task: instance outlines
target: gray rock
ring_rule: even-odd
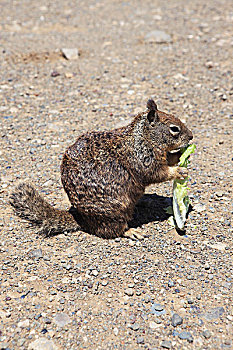
[[[160,311],[164,310],[164,306],[158,303],[155,303],[152,305],[153,307],[156,311]]]
[[[125,289],[124,293],[129,296],[133,296],[134,294],[134,290],[132,288],[129,288]]]
[[[163,342],[162,340],[161,347],[167,349],[171,349],[172,345],[171,341],[165,340]]]
[[[32,250],[29,252],[29,256],[34,258],[39,259],[43,257],[42,250],[41,248],[37,248],[39,249]]]
[[[44,320],[45,324],[51,324],[51,320],[47,317],[45,317]]]
[[[140,336],[138,336],[137,339],[137,344],[144,344],[144,337]]]
[[[18,323],[18,327],[20,328],[24,328],[29,327],[30,323],[29,319],[24,319],[26,320],[20,321]]]
[[[26,341],[26,338],[22,338],[18,340],[17,344],[19,347],[23,346]]]
[[[62,266],[67,270],[71,270],[72,268],[73,267],[69,264],[66,264]]]
[[[40,314],[42,313],[38,314],[33,318],[36,320],[38,320],[42,315]]]
[[[50,257],[46,255],[42,258],[46,261],[50,261]]]
[[[102,280],[104,281],[101,281],[102,286],[106,286],[108,283],[108,281],[106,280]]]
[[[219,318],[223,315],[225,311],[223,307],[215,307],[217,308],[212,308],[210,309],[205,313],[200,314],[200,317],[206,319],[208,321],[209,321]]]
[[[175,313],[174,313],[171,319],[171,322],[172,326],[176,327],[177,326],[182,324],[183,322],[183,318],[177,314]]]
[[[135,331],[139,330],[140,326],[138,323],[133,323],[135,324],[131,324],[130,323],[129,328]]]
[[[158,328],[158,324],[156,322],[152,321],[148,323],[150,324],[149,325],[150,329],[157,329]]]
[[[150,43],[168,43],[172,42],[172,40],[171,36],[163,31],[158,30],[154,30],[146,34],[145,38],[145,42]]]
[[[153,314],[160,315],[165,312],[164,310],[164,306],[160,304],[156,303],[153,303],[151,307],[151,313]]]
[[[193,342],[193,338],[190,332],[184,331],[180,333],[179,333],[178,337],[183,340],[186,340],[191,343]]]
[[[174,286],[175,285],[173,281],[170,280],[168,283],[168,287],[170,287],[170,288]]]
[[[130,288],[134,288],[135,284],[133,283],[129,283],[128,286]]]
[[[56,326],[62,327],[66,325],[71,322],[71,320],[67,314],[65,313],[59,313],[55,315],[54,320],[54,322],[58,325]]]
[[[202,332],[202,335],[205,337],[203,338],[209,339],[211,336],[211,332],[208,330],[206,330]]]
[[[157,324],[161,324],[162,322],[160,318],[156,318],[154,319]]]
[[[116,326],[113,330],[113,332],[115,335],[116,337],[118,335],[119,331],[117,327]]]
[[[68,60],[74,60],[78,58],[79,54],[79,52],[77,48],[62,48],[61,51],[64,57]]]
[[[228,339],[224,341],[224,345],[228,346],[227,347],[231,346],[231,342],[232,344],[231,340],[228,340]]]
[[[193,300],[188,298],[187,300],[188,304],[193,304]]]
[[[52,340],[46,339],[48,338],[43,337],[43,338],[36,339],[36,340],[29,344],[28,350],[55,350],[59,349],[57,347]]]
[[[56,295],[58,293],[54,290],[52,290],[51,292],[50,290],[50,295]]]

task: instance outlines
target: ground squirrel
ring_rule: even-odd
[[[82,230],[103,238],[113,238],[123,236],[132,236],[128,227],[128,223],[131,219],[137,202],[143,196],[146,186],[153,184],[187,176],[187,169],[176,166],[180,155],[179,148],[186,146],[193,137],[192,132],[175,116],[159,111],[154,101],[150,99],[147,103],[147,110],[142,113],[137,114],[129,125],[109,131],[87,133],[80,136],[73,145],[68,148],[64,154],[61,166],[61,180],[72,206],[69,211],[56,209],[46,202],[30,184],[22,183],[16,187],[10,197],[10,202],[18,216],[39,227],[42,232],[47,235]]]

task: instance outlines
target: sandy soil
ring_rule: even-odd
[[[109,1],[8,1],[0,3],[0,71],[1,117],[0,184],[1,274],[0,321],[1,349],[171,349],[233,349],[232,268],[232,85],[232,54],[233,50],[232,27],[233,14],[231,2],[227,0],[215,1],[188,0],[160,1]],[[161,110],[173,113],[185,121],[193,132],[197,151],[192,157],[189,186],[193,209],[188,217],[186,235],[180,235],[169,226],[166,215],[158,214],[157,205],[161,195],[161,206],[165,206],[171,196],[172,184],[168,183],[149,187],[141,209],[141,222],[137,229],[148,237],[141,241],[122,239],[107,241],[85,234],[63,234],[47,239],[41,237],[31,228],[14,216],[7,202],[9,194],[16,182],[29,179],[51,203],[61,208],[70,207],[60,181],[59,166],[63,152],[80,134],[91,129],[100,130],[113,128],[127,122],[135,113],[144,110],[148,97],[153,97]],[[73,60],[66,60],[61,53],[61,48],[78,48],[79,56]],[[163,31],[167,34],[160,44],[151,32],[157,30]]]

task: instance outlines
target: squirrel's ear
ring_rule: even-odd
[[[149,111],[147,115],[148,120],[150,123],[155,121],[158,120],[158,113],[157,106],[154,101],[153,99],[149,99],[147,102],[147,107]]]

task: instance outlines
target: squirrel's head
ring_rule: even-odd
[[[147,109],[146,115],[147,121],[146,123],[148,127],[149,135],[152,145],[154,140],[157,146],[159,145],[163,148],[168,152],[176,152],[181,148],[187,145],[193,138],[192,132],[177,118],[171,114],[167,114],[158,110],[156,104],[151,98],[147,103]]]

